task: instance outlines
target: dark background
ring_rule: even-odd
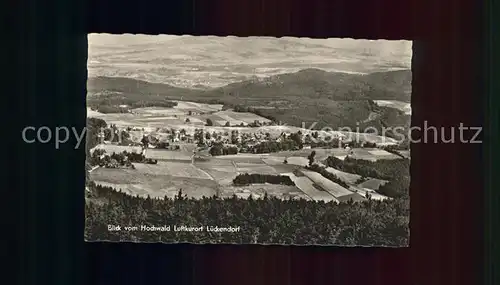
[[[21,259],[14,262],[24,273],[19,276],[25,284],[192,284],[335,284],[389,284],[456,285],[481,283],[483,242],[482,237],[483,161],[481,144],[428,144],[412,145],[411,220],[411,247],[402,249],[222,245],[218,246],[88,243],[83,243],[83,228],[84,148],[74,149],[75,142],[65,144],[57,151],[52,144],[23,144],[18,131],[25,126],[63,126],[81,128],[85,127],[86,33],[125,33],[260,36],[346,37],[371,39],[414,40],[412,105],[413,109],[413,125],[422,126],[424,120],[437,127],[466,126],[482,126],[484,103],[481,75],[481,1],[467,0],[414,0],[410,1],[390,0],[343,1],[337,0],[259,0],[129,1],[125,0],[51,1],[31,0],[16,16],[6,17],[8,25],[19,27],[18,31],[5,37],[19,42],[20,46],[11,50],[22,54],[17,57],[7,54],[6,59],[15,62],[7,80],[19,96],[19,109],[11,108],[20,117],[7,122],[20,123],[16,137],[17,151],[8,152],[7,157],[16,171],[12,179],[21,184],[13,192],[21,198],[21,204],[12,203],[20,220],[14,224],[21,243]]]

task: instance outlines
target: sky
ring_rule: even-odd
[[[237,37],[152,35],[131,35],[89,34],[88,39],[88,77],[104,76],[133,78],[156,83],[164,83],[179,87],[194,88],[219,87],[230,83],[258,77],[265,77],[277,74],[294,72],[307,68],[317,68],[332,72],[365,73],[411,68],[412,41],[362,40],[333,38],[329,39],[253,37]]]

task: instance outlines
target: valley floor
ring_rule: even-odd
[[[315,172],[304,170],[308,163],[306,156],[312,151],[281,152],[272,154],[241,154],[216,157],[206,157],[201,161],[191,161],[190,153],[176,152],[176,156],[170,156],[166,153],[165,159],[160,159],[157,164],[150,164],[134,163],[135,169],[97,168],[90,173],[90,179],[95,183],[116,188],[133,195],[157,197],[174,197],[180,189],[189,197],[197,198],[216,195],[222,197],[230,197],[234,194],[239,197],[246,198],[251,195],[255,198],[262,197],[265,193],[282,198],[299,198],[324,201],[337,200],[343,196],[350,195],[356,193],[364,197],[368,193],[374,194],[377,189],[386,181],[372,178],[361,183],[357,182],[362,176],[344,172],[330,167],[326,169],[352,187],[347,189]],[[297,186],[290,186],[266,184],[243,186],[232,186],[232,181],[239,173],[282,175],[290,176]],[[391,154],[379,153],[372,154],[366,149],[354,149],[354,157],[362,157],[373,159],[380,157],[392,157]],[[333,153],[342,158],[346,155],[346,151],[342,149],[314,149],[318,154],[318,158],[325,158]],[[386,199],[384,195],[371,195],[375,199]],[[170,151],[154,150],[158,159],[158,153]],[[296,176],[297,170],[304,175]],[[283,164],[285,157],[288,163]]]
[[[281,198],[300,198],[309,200],[334,201],[341,201],[348,197],[361,201],[369,193],[373,199],[386,199],[388,198],[375,192],[385,181],[368,177],[366,181],[360,182],[360,175],[345,172],[329,167],[325,169],[339,178],[350,187],[342,186],[315,172],[304,170],[309,162],[307,157],[315,150],[315,162],[323,167],[322,162],[330,155],[343,160],[348,154],[351,158],[374,161],[381,159],[400,159],[397,155],[378,148],[356,148],[348,150],[341,148],[326,148],[305,149],[264,154],[241,153],[234,155],[210,156],[207,151],[198,151],[195,142],[178,142],[179,150],[149,149],[144,151],[145,157],[156,160],[157,164],[134,163],[135,169],[101,168],[93,169],[89,175],[89,179],[100,185],[112,187],[133,195],[156,197],[174,197],[180,189],[187,197],[199,198],[206,196],[230,197],[234,195],[243,198],[253,197],[258,198],[266,194]],[[235,130],[245,133],[278,136],[284,132],[291,132],[301,130],[295,127],[282,126],[246,127],[225,127],[226,121],[234,125],[247,124],[257,120],[267,122],[266,119],[253,114],[228,111],[221,111],[222,106],[178,101],[176,108],[139,108],[128,114],[104,114],[89,110],[89,116],[104,119],[108,124],[115,124],[123,128],[134,128],[129,133],[133,141],[139,142],[143,135],[153,132],[158,138],[167,139],[169,135],[160,129],[184,129],[187,133],[194,132],[195,128],[203,127],[206,132],[230,133]],[[295,186],[260,184],[244,186],[234,186],[232,182],[235,177],[243,173],[256,174],[285,175],[295,182]],[[143,152],[142,146],[122,146],[111,144],[100,144],[93,149],[104,149],[107,153],[134,152]],[[216,126],[203,126],[207,118],[212,118]],[[367,134],[375,141],[391,140]],[[344,133],[349,137],[357,134],[353,133]]]

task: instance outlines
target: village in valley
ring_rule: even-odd
[[[399,144],[395,139],[366,133],[362,134],[339,131],[324,131],[288,126],[249,112],[237,112],[233,109],[224,109],[222,104],[208,104],[177,100],[172,108],[148,107],[128,109],[128,105],[120,105],[126,111],[118,113],[101,113],[88,107],[89,120],[103,120],[97,138],[99,143],[90,150],[90,179],[100,185],[113,187],[132,195],[155,197],[174,197],[180,191],[188,197],[197,198],[215,196],[223,198],[235,195],[240,198],[259,198],[265,195],[286,199],[299,199],[329,201],[362,201],[368,199],[387,199],[388,197],[376,191],[388,180],[346,172],[334,167],[335,161],[342,162],[347,159],[372,161],[398,159],[409,157],[409,151],[393,148]]]

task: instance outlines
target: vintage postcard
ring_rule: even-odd
[[[410,185],[411,66],[412,42],[380,40],[242,37],[89,34],[88,39],[87,138],[85,230],[85,241],[116,241],[211,244],[316,245],[405,247],[409,245]]]

